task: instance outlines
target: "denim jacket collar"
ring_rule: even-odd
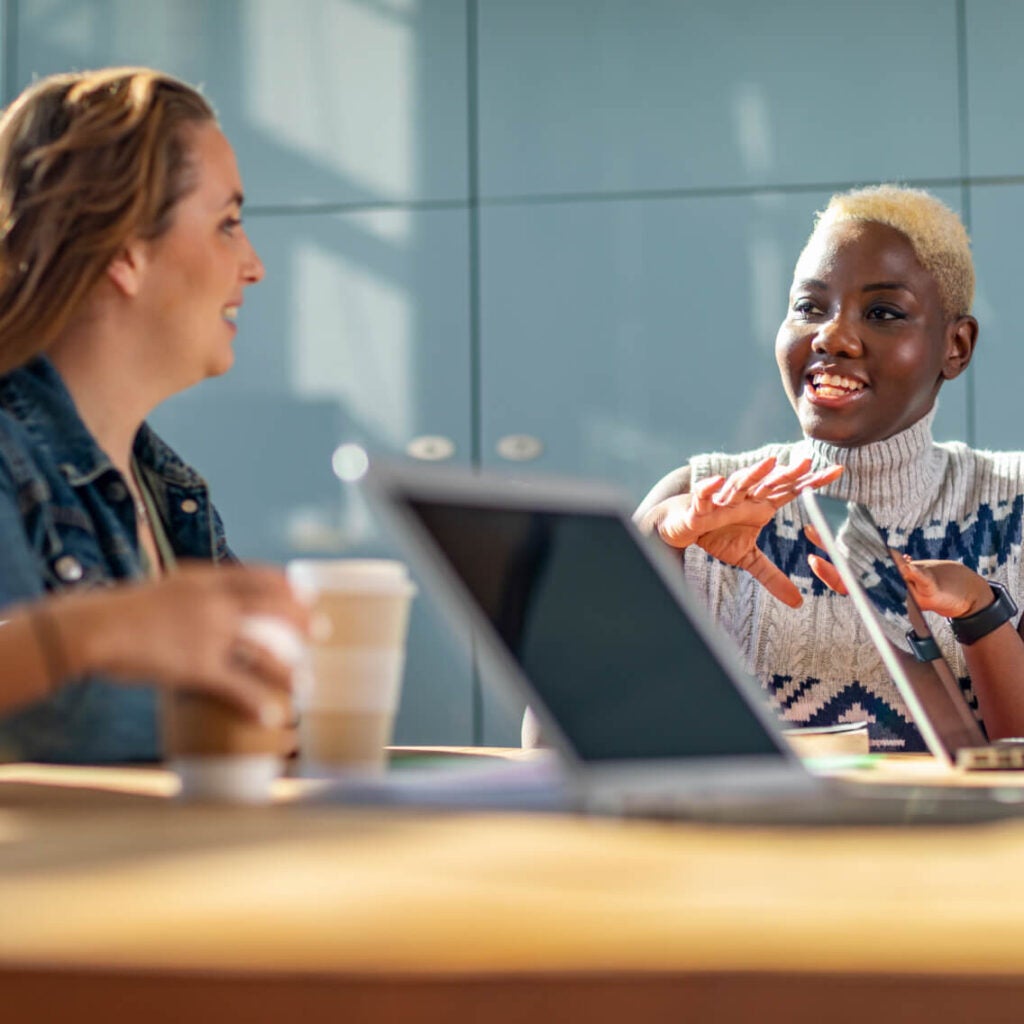
[[[36,445],[56,462],[70,485],[76,487],[87,485],[114,468],[109,456],[101,449],[79,415],[73,399],[58,371],[46,356],[38,356],[24,367],[0,379],[0,397],[4,406],[17,417]],[[168,484],[184,489],[206,489],[203,479],[154,433],[144,422],[135,437],[133,451],[139,463]]]

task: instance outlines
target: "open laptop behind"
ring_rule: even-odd
[[[1012,807],[964,793],[925,788],[900,795],[887,787],[865,787],[871,794],[864,800],[839,783],[813,777],[789,748],[759,686],[739,662],[732,645],[687,590],[680,566],[667,552],[636,530],[618,493],[581,483],[522,482],[422,467],[375,466],[367,479],[368,488],[392,523],[430,587],[457,622],[474,626],[487,678],[532,705],[540,720],[546,738],[560,756],[574,804],[592,810],[755,820],[862,821],[967,820],[1008,814]]]
[[[924,739],[929,751],[944,763],[970,769],[1024,769],[1024,744],[990,744],[917,604],[903,580],[890,547],[866,506],[806,491],[800,499],[849,592],[850,597]]]

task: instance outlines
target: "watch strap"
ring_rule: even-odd
[[[935,638],[930,634],[923,636],[918,635],[912,629],[905,635],[916,660],[920,662],[930,662],[941,658],[941,651]]]
[[[959,643],[969,646],[981,639],[1014,617],[1018,610],[1013,600],[1004,586],[999,583],[988,581],[994,597],[993,602],[985,608],[969,616],[949,620],[953,633]]]

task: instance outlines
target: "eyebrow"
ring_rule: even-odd
[[[883,281],[866,284],[861,289],[863,293],[875,291],[896,290],[913,291],[906,283],[897,281]],[[804,288],[826,290],[828,287],[827,283],[819,279],[804,279],[795,284],[794,289]]]
[[[891,282],[878,282],[865,285],[862,289],[862,292],[893,290],[913,291],[906,283],[896,281]]]
[[[225,207],[237,204],[241,208],[244,204],[244,195],[241,191],[235,190],[222,206]]]

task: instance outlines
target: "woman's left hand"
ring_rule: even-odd
[[[950,618],[957,618],[973,614],[992,604],[992,591],[985,579],[961,563],[949,560],[912,560],[908,555],[889,549],[894,561],[902,577],[919,608]],[[811,570],[824,584],[837,593],[845,595],[847,591],[837,570],[831,562],[815,554],[809,554],[808,559]],[[809,540],[818,547],[822,547],[820,538],[813,526],[807,526],[804,531]]]
[[[946,560],[927,560],[913,561],[910,556],[892,553],[901,574],[915,600],[922,611],[930,611],[948,618],[959,618],[972,615],[993,603],[993,593],[987,581],[977,573],[960,563]]]

